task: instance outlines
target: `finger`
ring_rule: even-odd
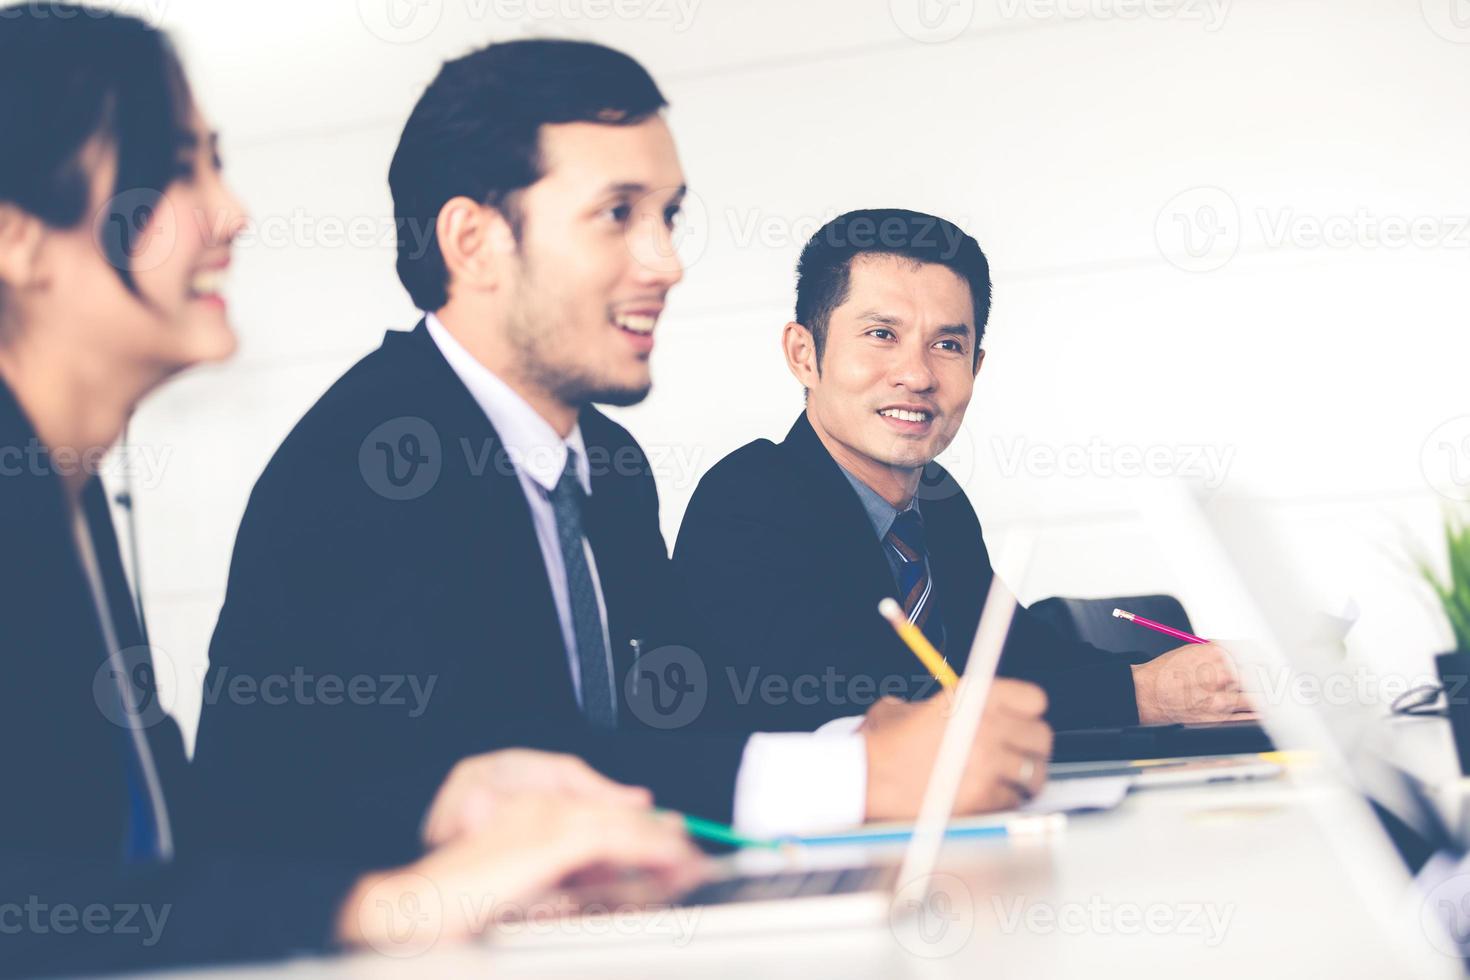
[[[1218,668],[1222,682],[1222,689],[1239,690],[1243,689],[1240,675],[1233,665],[1227,660],[1222,661]]]
[[[701,858],[700,854],[682,833],[682,822],[671,825],[662,814],[632,811],[623,807],[563,802],[547,812],[545,824],[550,832],[536,853],[518,852],[526,867],[521,869],[527,880],[516,884],[523,891],[544,887],[601,866],[645,870],[675,867]]]
[[[591,801],[638,807],[652,806],[652,794],[647,788],[621,784],[603,775],[577,756],[563,757],[559,772],[561,788],[570,795]]]
[[[701,859],[701,854],[685,834],[683,820],[675,814],[630,814],[625,810],[614,811],[625,815],[623,819],[609,819],[601,825],[604,832],[597,839],[597,844],[589,859],[640,868],[666,868]]]
[[[993,708],[999,712],[1026,717],[1038,718],[1045,714],[1048,704],[1046,694],[1040,686],[1026,682],[1009,679],[997,679],[991,689],[987,712]]]
[[[975,808],[975,812],[991,812],[1016,809],[1029,799],[1014,783],[1007,780],[1001,782],[992,793],[987,803]]]
[[[1235,658],[1230,657],[1229,651],[1218,646],[1211,646],[1211,662],[1222,682],[1220,688],[1224,689],[1228,688],[1238,692],[1241,687],[1241,672],[1235,667]]]
[[[458,820],[452,820],[449,829],[451,833],[460,833],[471,832],[490,823],[493,818],[496,808],[497,794],[484,787],[476,786],[468,789],[464,795],[463,800],[458,808]]]
[[[452,786],[444,786],[436,796],[424,821],[421,837],[425,844],[436,846],[445,842],[450,836],[448,815],[458,796],[457,788]]]
[[[493,794],[476,786],[456,787],[450,789],[435,805],[423,835],[424,844],[433,847],[441,846],[481,827],[490,822],[493,809]]]
[[[1002,775],[1004,781],[1018,796],[1022,802],[1030,800],[1039,792],[1046,779],[1046,767],[1043,761],[1028,755],[1017,755],[1007,759],[1003,764]]]
[[[1200,650],[1192,656],[1186,667],[1186,681],[1201,691],[1213,692],[1238,687],[1238,682],[1230,666],[1217,652],[1210,650]]]
[[[1034,761],[1034,767],[1021,775],[1029,775],[1029,779],[1025,780],[1030,797],[1034,797],[1042,791],[1048,779],[1048,767],[1045,758]]]
[[[1207,702],[1207,710],[1210,715],[1216,718],[1223,718],[1239,713],[1253,713],[1255,709],[1248,696],[1242,692],[1237,690],[1216,692]]]
[[[1051,728],[1043,722],[1036,721],[1027,723],[1009,725],[1001,732],[1001,745],[1019,754],[1041,759],[1050,758],[1054,742],[1054,736]]]
[[[957,815],[974,815],[1016,808],[1022,801],[1019,791],[1008,781],[993,773],[987,769],[983,774],[978,774],[974,782],[968,786],[967,792],[956,800],[955,811]]]

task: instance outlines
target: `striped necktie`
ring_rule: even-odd
[[[585,496],[576,471],[576,452],[569,449],[564,471],[551,497],[558,532],[559,544],[567,582],[584,715],[594,727],[615,728],[617,719],[617,705],[612,679],[609,651],[604,640],[602,619],[596,589],[586,555],[582,517]]]
[[[923,522],[917,508],[911,508],[897,515],[884,540],[884,544],[901,559],[898,571],[898,587],[903,609],[909,620],[920,628],[938,651],[945,653],[945,632],[928,565]]]

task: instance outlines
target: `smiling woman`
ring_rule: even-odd
[[[47,9],[46,16],[6,19],[0,32],[0,61],[6,73],[0,120],[8,144],[0,163],[0,262],[5,330],[0,351],[0,372],[29,410],[49,448],[87,454],[111,444],[134,403],[161,381],[192,364],[227,357],[236,347],[219,291],[231,241],[243,226],[244,214],[221,182],[215,144],[194,103],[180,63],[167,37],[137,20]],[[90,472],[67,484],[76,494]],[[77,420],[76,405],[89,405],[88,417]],[[55,420],[72,416],[62,430]]]

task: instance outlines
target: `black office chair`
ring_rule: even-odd
[[[1042,618],[1069,638],[1083,641],[1113,653],[1128,654],[1131,662],[1141,663],[1182,645],[1183,641],[1112,616],[1113,609],[1118,608],[1186,632],[1193,632],[1189,619],[1181,603],[1167,594],[1116,598],[1086,599],[1055,597],[1039,601],[1029,607],[1030,612]]]

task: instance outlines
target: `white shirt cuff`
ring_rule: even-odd
[[[863,822],[866,808],[866,748],[864,736],[856,732],[857,724],[838,725],[850,719],[839,719],[815,733],[756,733],[747,742],[735,784],[734,827],[740,834],[757,838],[812,834],[854,827]]]
[[[855,715],[834,719],[819,727],[815,732],[819,735],[845,735],[856,734],[865,719],[865,715]]]

